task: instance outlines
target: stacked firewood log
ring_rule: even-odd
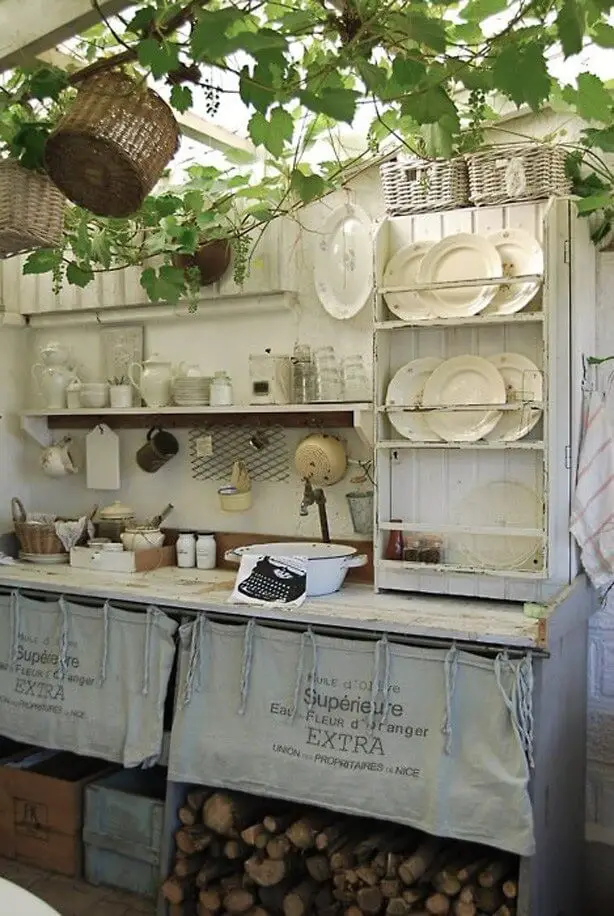
[[[201,788],[189,792],[177,815],[181,825],[175,835],[176,847],[174,869],[161,888],[171,916],[332,916],[499,916],[515,916],[518,888],[518,858],[484,846],[432,837],[410,828],[252,796],[240,793]]]

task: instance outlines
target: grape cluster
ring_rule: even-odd
[[[205,102],[205,109],[208,116],[213,117],[218,113],[221,102],[221,90],[216,86],[209,82],[204,82],[202,85],[204,90]]]

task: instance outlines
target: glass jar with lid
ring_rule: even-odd
[[[135,514],[133,509],[119,501],[115,501],[110,505],[99,510],[95,526],[97,537],[109,538],[111,541],[118,542],[121,540],[121,534],[128,528],[133,528],[135,523]]]
[[[225,371],[217,371],[214,376],[210,391],[210,406],[231,406],[233,403],[233,391],[231,379]]]

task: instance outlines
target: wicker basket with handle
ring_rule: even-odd
[[[380,167],[380,175],[387,212],[394,216],[415,213],[452,209],[469,205],[469,186],[466,162],[461,158],[428,161],[416,158],[400,158],[383,163]]]
[[[46,167],[53,180],[70,200],[98,215],[112,217],[125,217],[135,212],[160,178],[167,164],[177,151],[179,139],[178,126],[171,109],[155,92],[120,71],[114,70],[95,74],[82,83],[74,103],[47,141],[45,152]]]
[[[11,500],[11,506],[15,532],[22,552],[33,554],[41,554],[45,555],[67,553],[55,530],[55,523],[36,523],[28,522],[26,512],[22,502],[19,498],[15,497]]]
[[[471,203],[478,205],[494,205],[510,202],[568,196],[571,192],[571,184],[565,172],[566,151],[559,146],[529,143],[498,146],[467,156],[468,163]]]
[[[67,199],[45,174],[26,169],[14,160],[2,160],[0,164],[0,258],[6,258],[41,247],[53,247],[59,243],[62,238],[64,210]]]

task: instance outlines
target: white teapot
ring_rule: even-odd
[[[173,377],[172,364],[157,355],[154,355],[142,363],[133,363],[129,366],[128,373],[131,382],[143,399],[147,407],[160,408],[167,406],[171,399],[171,388]],[[134,368],[139,370],[139,377],[137,382],[133,373]]]
[[[40,455],[39,462],[41,467],[45,474],[52,477],[61,477],[78,473],[78,469],[75,465],[69,450],[69,447],[72,441],[70,437],[65,437],[58,442],[43,449]]]

